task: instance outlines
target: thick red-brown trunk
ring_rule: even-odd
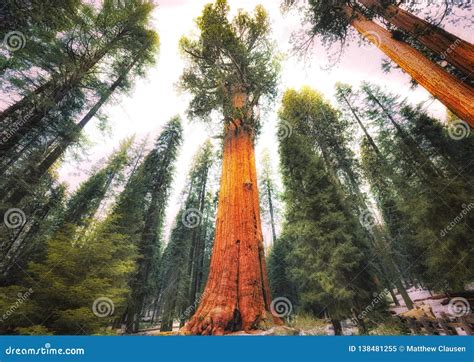
[[[357,0],[366,7],[374,10],[390,23],[412,36],[429,49],[440,56],[449,63],[464,73],[467,77],[472,79],[474,76],[474,45],[452,34],[437,26],[433,25],[426,21],[394,5],[383,5],[381,0]]]
[[[237,119],[226,126],[223,153],[222,174],[220,183],[219,200],[216,224],[216,232],[208,279],[201,303],[192,319],[184,326],[182,331],[187,334],[220,335],[239,330],[247,331],[260,328],[263,322],[279,322],[278,318],[273,318],[270,311],[270,295],[265,263],[255,162],[253,133]],[[237,94],[234,98],[234,107],[241,107],[245,101],[245,95]]]
[[[361,35],[374,44],[413,78],[416,82],[422,86],[462,120],[467,122],[474,127],[474,91],[471,87],[461,82],[442,68],[428,59],[422,54],[405,42],[394,39],[389,31],[365,17],[359,12],[348,6],[344,9],[351,24]]]

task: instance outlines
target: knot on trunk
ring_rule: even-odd
[[[250,190],[252,189],[252,184],[253,186],[252,182],[248,181],[245,181],[244,184],[245,189]]]

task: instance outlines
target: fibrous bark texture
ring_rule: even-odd
[[[474,127],[474,90],[469,86],[463,83],[447,72],[443,68],[429,60],[422,54],[405,42],[394,39],[389,31],[377,24],[373,21],[366,18],[360,13],[350,7],[346,7],[345,10],[351,24],[361,35],[374,44],[388,56],[393,61],[397,64],[417,82],[422,86],[462,120]]]
[[[183,328],[183,332],[187,334],[220,335],[240,330],[259,329],[264,322],[279,323],[279,319],[272,316],[270,310],[270,295],[265,263],[254,152],[254,139],[252,131],[238,119],[226,125],[223,154],[222,172],[220,187],[215,239],[207,284],[203,294],[204,296],[194,316]],[[245,95],[240,95],[233,100],[237,105],[245,101]]]
[[[386,20],[398,28],[408,33],[429,49],[440,56],[449,63],[464,73],[467,77],[472,79],[474,76],[474,45],[452,34],[437,26],[433,25],[409,12],[393,5],[384,5],[382,1],[378,0],[357,0],[369,9],[373,9]]]

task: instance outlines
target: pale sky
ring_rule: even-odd
[[[179,155],[173,190],[167,210],[166,235],[168,235],[173,220],[178,212],[181,193],[192,158],[199,146],[211,135],[209,131],[210,127],[197,121],[190,123],[186,118],[187,101],[190,97],[179,93],[175,85],[179,78],[184,65],[178,50],[178,41],[181,36],[196,33],[193,20],[201,13],[203,6],[210,0],[161,0],[153,15],[153,26],[159,34],[161,43],[157,64],[149,70],[146,77],[137,81],[130,94],[120,97],[116,103],[105,107],[112,131],[111,135],[104,135],[95,128],[96,122],[90,122],[85,131],[92,145],[88,150],[88,157],[80,163],[70,158],[63,164],[59,171],[60,179],[70,185],[69,191],[73,191],[81,181],[85,179],[94,162],[108,155],[121,140],[133,134],[139,139],[149,134],[151,141],[155,139],[166,122],[173,116],[177,114],[181,115],[184,125],[184,142]],[[301,27],[299,17],[295,14],[280,14],[280,1],[272,0],[228,0],[233,11],[239,8],[251,10],[258,4],[262,4],[269,13],[272,25],[273,37],[277,42],[280,51],[288,53],[283,63],[280,86],[280,94],[288,87],[298,88],[307,84],[320,92],[335,105],[333,94],[335,83],[339,81],[357,86],[363,81],[369,81],[386,87],[390,90],[408,97],[415,103],[427,100],[430,95],[421,87],[410,91],[409,77],[396,70],[387,75],[381,72],[382,53],[374,46],[367,44],[359,47],[356,42],[347,48],[339,64],[330,70],[324,70],[328,64],[324,48],[316,45],[305,61],[291,55],[290,35]],[[269,149],[276,170],[278,166],[278,157],[276,135],[276,111],[280,105],[277,100],[271,113],[263,117],[263,130],[255,149],[259,159],[264,147]],[[429,112],[443,118],[446,110],[439,102],[435,101],[429,107]],[[468,31],[447,26],[448,30],[472,42],[472,35],[467,36]],[[267,246],[270,235],[267,225],[264,231]]]

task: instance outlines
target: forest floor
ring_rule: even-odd
[[[290,321],[288,326],[274,327],[267,331],[256,331],[253,333],[236,332],[231,335],[334,335],[334,331],[332,325],[327,320],[310,318],[302,316],[297,316]],[[412,287],[406,291],[416,306],[428,305],[437,319],[443,312],[450,317],[450,313],[446,301],[447,297],[443,294],[432,294],[426,289]],[[172,332],[159,332],[159,326],[149,328],[140,332],[141,335],[159,335],[163,336],[170,335],[175,335],[179,333],[179,323],[174,323]],[[390,305],[389,310],[394,316],[408,311],[401,295],[397,294],[397,298],[399,302],[400,306],[396,306],[393,302]],[[350,320],[341,321],[344,335],[357,335],[358,331],[356,325]],[[397,331],[385,326],[380,327],[370,334],[393,334]],[[457,329],[460,335],[464,334],[463,330]]]

